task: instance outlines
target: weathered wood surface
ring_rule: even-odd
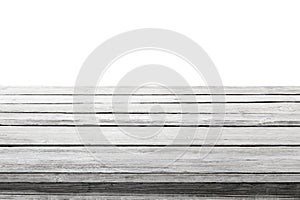
[[[238,94],[236,95],[250,94],[267,95],[271,94],[300,95],[299,86],[290,86],[268,87],[256,86],[252,87],[246,86],[248,87],[227,87],[229,86],[223,88],[226,94]],[[1,86],[0,89],[0,94],[4,95],[8,94],[17,95],[23,94],[28,95],[34,94],[51,95],[55,94],[66,95],[74,95],[74,87],[13,87],[5,87]],[[147,94],[151,95],[160,94],[170,94],[170,90],[177,94],[185,94],[190,95],[190,91],[189,93],[186,92],[192,90],[194,94],[223,94],[223,92],[219,90],[213,90],[210,92],[207,87],[194,87],[190,88],[182,87],[172,87],[166,88],[153,86],[153,87],[147,86],[149,87],[142,87],[135,91],[136,94]],[[80,88],[83,92],[85,95],[87,92],[94,91],[95,94],[103,94],[108,95],[115,94],[115,87],[103,87],[94,89],[94,88],[84,87],[86,88]]]
[[[288,198],[300,198],[300,87],[225,87],[225,96],[216,88],[211,91],[203,87],[195,87],[191,89],[196,96],[192,96],[190,91],[183,87],[174,87],[170,89],[178,95],[171,94],[169,89],[153,87],[141,88],[131,95],[127,110],[123,112],[115,111],[112,102],[113,97],[117,99],[117,104],[127,104],[117,96],[126,96],[126,90],[115,93],[113,87],[98,88],[94,91],[89,88],[85,88],[74,96],[74,88],[50,87],[0,87],[0,199],[41,199],[45,198],[62,199],[76,198],[81,199],[184,199],[203,198],[207,199]],[[92,137],[94,127],[100,127],[108,142]],[[163,129],[156,136],[143,138],[145,129],[152,130],[151,127]],[[214,105],[225,105],[225,115],[218,113],[213,109]],[[210,138],[208,130],[223,128],[221,134]],[[131,127],[136,137],[123,133],[121,129]],[[212,103],[211,92],[218,99]],[[74,98],[76,104],[85,106],[73,108]],[[91,96],[95,91],[94,106]],[[75,126],[80,126],[81,135]],[[85,139],[85,134],[89,135],[89,140]],[[120,121],[115,121],[115,117],[119,117]],[[217,120],[211,121],[213,115]],[[129,115],[130,119],[122,118]],[[196,130],[195,134],[188,133]],[[153,110],[153,106],[160,107]]]
[[[74,111],[73,105],[69,104],[0,104],[0,113],[39,113],[74,114],[90,114],[94,113],[99,114],[111,114],[113,113],[118,114],[111,104],[98,104],[87,106],[88,109],[79,107],[78,106],[78,110]],[[293,103],[242,103],[244,104],[236,103],[232,103],[230,104],[226,104],[225,109],[225,114],[300,114],[300,108],[299,104]],[[190,110],[197,108],[192,112],[188,112],[191,113],[206,114],[219,113],[213,110],[213,104],[198,104],[192,105],[188,104],[184,106],[184,109],[179,105],[170,103],[168,104],[159,104],[159,110],[152,109],[153,104],[129,104],[127,112],[131,114],[160,113],[178,114],[185,113],[183,109]]]
[[[217,96],[215,100],[209,95],[197,95],[193,96],[185,95],[134,95],[136,96],[131,96],[128,102],[132,104],[161,104],[170,103],[174,104],[191,103],[193,104],[198,103],[300,103],[300,95],[225,95],[226,97],[222,98]],[[127,102],[121,98],[117,96],[102,95],[98,96],[94,96],[94,98],[89,98],[80,96],[76,98],[70,95],[2,95],[0,101],[1,104],[93,104],[91,103],[100,104],[109,104],[113,101],[121,103]]]
[[[214,147],[207,157],[201,158],[202,153],[211,149],[207,147],[167,147],[163,148],[155,147],[117,147],[95,147],[87,149],[83,147],[0,147],[0,153],[1,155],[0,172],[70,172],[115,172],[119,171],[127,173],[150,172],[175,173],[182,173],[186,172],[197,173],[207,173],[211,172],[220,173],[228,172],[233,173],[266,173],[270,172],[279,173],[300,173],[300,162],[299,158],[300,152],[300,147]],[[93,156],[89,153],[93,151]]]
[[[164,126],[187,127],[194,126],[198,127],[205,126],[213,126],[236,127],[244,126],[247,127],[251,126],[254,127],[258,126],[263,127],[296,126],[300,126],[300,114],[226,114],[223,119],[221,114],[215,114],[215,119],[213,120],[212,115],[190,114],[158,114],[154,115],[148,114],[135,114],[131,115],[125,114],[98,114],[94,115],[80,114],[73,115],[63,114],[51,114],[29,113],[6,113],[4,114],[0,114],[0,125],[5,126],[20,126],[24,125],[39,126],[110,126],[132,126],[136,127],[141,126],[158,127]],[[95,116],[96,122],[92,121]]]
[[[147,173],[112,173],[90,172],[34,172],[36,173],[16,172],[12,173],[7,172],[3,173],[0,173],[0,178],[1,182],[13,183],[24,182],[24,181],[32,183],[46,182],[53,183],[62,182],[75,183],[79,182],[86,183],[122,183],[134,182],[137,183],[168,183],[172,182],[179,183],[196,183],[200,182],[205,183],[216,183],[214,182],[223,183],[252,183],[256,182],[271,183],[295,183],[299,182],[300,174],[296,173],[161,173],[157,172]]]
[[[28,195],[38,193],[41,191],[45,191],[49,194],[56,194],[59,192],[63,194],[67,192],[73,194],[78,192],[96,194],[100,194],[108,196],[110,195],[121,200],[123,195],[127,196],[132,195],[133,197],[140,195],[151,197],[155,199],[155,196],[161,197],[170,195],[169,197],[175,196],[184,197],[188,199],[191,197],[203,196],[207,198],[208,194],[215,194],[215,196],[234,196],[238,197],[245,196],[244,194],[255,196],[264,196],[265,193],[269,193],[272,198],[281,198],[285,197],[292,198],[298,197],[289,194],[288,191],[293,191],[299,195],[299,184],[292,184],[284,183],[286,184],[270,183],[229,183],[225,184],[219,183],[170,183],[169,184],[157,183],[85,183],[13,183],[0,184],[0,188],[9,189],[9,192],[22,191],[26,191]]]
[[[68,195],[59,195],[55,194],[41,195],[36,195],[32,194],[26,195],[0,195],[0,199],[16,200],[14,199],[20,200],[18,199],[24,200],[22,199],[31,200],[61,200],[72,199],[76,200],[80,199],[84,199],[88,200],[97,199],[114,200],[118,199],[127,200],[148,200],[152,199],[163,200],[183,200],[187,199],[194,200],[253,200],[254,198],[258,200],[272,199],[279,199],[281,198],[287,200],[294,200],[294,197],[289,197],[285,195],[267,195],[269,196],[261,195],[255,195],[255,197],[248,197],[236,195],[232,196],[228,195],[223,197],[205,197],[194,195],[187,195],[183,194],[169,195],[165,194],[165,195],[154,194],[150,195],[149,194],[135,195],[121,195],[123,196],[97,194],[91,195],[82,194],[74,195],[76,194]]]
[[[208,131],[208,127],[203,127],[197,128],[195,134],[185,134],[179,133],[180,130],[184,132],[190,132],[192,128],[186,127],[164,127],[160,134],[158,134],[154,137],[146,139],[148,140],[131,137],[125,134],[117,127],[101,127],[102,132],[112,144],[117,145],[181,145],[201,145],[206,143],[218,145],[233,146],[231,145],[242,146],[252,146],[300,146],[300,127],[296,127],[292,128],[288,127],[250,127],[246,128],[242,127],[229,127],[223,128],[221,133],[217,140],[207,137]],[[33,127],[29,126],[4,126],[0,128],[0,146],[5,146],[9,145],[13,146],[24,145],[28,146],[33,145],[47,146],[51,145],[55,146],[64,145],[76,145],[80,146],[89,144],[98,145],[105,145],[106,143],[96,140],[94,140],[92,136],[91,141],[85,140],[86,144],[82,141],[76,127],[41,127],[37,126]],[[142,135],[144,130],[143,128],[134,128],[134,129],[138,135]],[[91,127],[84,127],[83,129],[85,133],[89,134]]]

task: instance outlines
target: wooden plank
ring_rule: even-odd
[[[215,196],[209,197],[208,196],[204,197],[191,195],[185,194],[187,195],[177,195],[179,194],[173,195],[163,195],[155,194],[151,195],[147,194],[139,195],[123,195],[115,196],[117,195],[86,194],[81,194],[77,195],[75,194],[55,195],[51,194],[45,195],[42,194],[38,195],[31,194],[31,195],[22,194],[16,195],[18,194],[13,194],[11,195],[0,195],[1,200],[2,199],[13,200],[17,199],[18,200],[24,200],[22,199],[31,200],[64,200],[69,199],[76,200],[80,199],[91,200],[98,199],[103,200],[101,199],[110,200],[119,200],[117,199],[126,200],[151,200],[155,199],[160,200],[182,200],[188,199],[195,200],[195,199],[204,200],[253,200],[253,196],[241,196],[213,197]],[[264,195],[258,196],[256,194],[255,199],[259,200],[274,199],[279,198],[278,195],[272,196],[262,196]],[[292,197],[285,197],[283,198],[287,200],[290,199],[295,199]]]
[[[0,104],[0,113],[59,113],[63,114],[84,113],[111,113],[116,112],[111,104],[95,104],[94,111],[91,111],[92,105],[89,106],[90,109],[84,109],[79,107],[79,110],[74,111],[73,105],[69,104]],[[300,104],[294,103],[233,103],[225,105],[225,113],[228,114],[240,113],[251,114],[300,114]],[[160,104],[160,109],[152,109],[154,105],[148,104],[129,104],[127,112],[130,113],[183,113],[184,111],[179,104]],[[208,114],[217,112],[213,110],[213,104],[199,104],[193,105],[187,104],[184,108],[187,112],[191,113]],[[196,108],[196,111],[192,112],[190,110],[195,108]]]
[[[300,126],[300,115],[296,114],[228,114],[224,115],[220,114],[214,114],[215,119],[212,121],[212,115],[200,114],[158,114],[154,115],[140,114],[133,114],[128,116],[127,114],[76,114],[75,116],[67,114],[61,114],[19,113],[0,113],[0,126],[22,126],[26,125],[37,126],[98,126],[157,126],[215,126],[240,127],[238,126],[247,127],[253,127],[257,126],[268,127],[274,127],[285,126],[294,127]],[[97,120],[93,120],[94,117]]]
[[[21,199],[32,200],[64,200],[69,199],[76,200],[80,199],[91,200],[97,199],[114,200],[118,199],[125,200],[154,200],[152,199],[159,200],[184,200],[188,199],[193,200],[254,200],[252,199],[260,200],[264,200],[268,199],[272,200],[280,198],[284,198],[286,200],[290,200],[288,199],[294,200],[295,197],[284,195],[254,195],[250,196],[242,195],[226,196],[222,197],[212,196],[205,195],[205,197],[197,195],[181,194],[172,195],[162,194],[149,194],[131,195],[133,194],[127,195],[115,195],[91,194],[65,194],[61,195],[55,194],[30,194],[32,195],[20,194],[0,195],[1,199],[13,200],[17,199],[17,200]]]
[[[121,197],[124,195],[146,195],[146,197],[149,195],[179,195],[179,197],[183,195],[188,195],[204,197],[215,196],[228,196],[226,197],[235,196],[239,197],[248,196],[253,196],[251,197],[270,195],[277,198],[289,197],[290,198],[299,198],[299,184],[279,183],[225,183],[227,184],[219,183],[166,183],[168,184],[162,183],[0,183],[0,188],[2,192],[18,193],[37,194],[46,194],[44,193],[53,194],[82,194],[86,193],[97,194],[103,196],[117,196]]]
[[[132,173],[152,172],[169,173],[269,173],[300,173],[300,147],[216,147],[212,148],[200,147],[190,147],[186,148],[180,147],[169,147],[165,148],[151,147],[95,147],[91,148],[77,147],[0,147],[0,173],[17,172],[93,172],[111,173],[115,172]],[[206,155],[205,159],[200,157]]]
[[[244,174],[240,173],[236,174],[232,173],[74,173],[70,172],[62,173],[32,173],[0,173],[0,182],[13,183],[27,182],[34,183],[46,182],[49,183],[79,183],[77,182],[86,183],[126,183],[130,182],[141,183],[197,183],[201,182],[202,183],[242,183],[253,183],[257,182],[272,183],[295,183],[299,182],[300,178],[300,174],[290,173],[260,173],[246,173]]]
[[[292,128],[288,127],[270,127],[266,128],[262,127],[241,128],[237,127],[233,128],[223,128],[220,136],[216,140],[216,137],[207,137],[208,128],[203,127],[197,128],[196,134],[191,134],[191,128],[186,127],[182,128],[174,127],[166,127],[161,130],[161,132],[154,137],[150,137],[146,139],[137,139],[138,136],[142,137],[144,129],[142,128],[135,128],[134,132],[136,137],[131,136],[123,132],[117,127],[102,127],[101,130],[104,135],[111,144],[118,145],[187,145],[191,144],[196,145],[208,144],[223,145],[300,145],[300,128],[296,127]],[[79,145],[83,145],[83,142],[77,132],[77,128],[73,127],[23,127],[0,127],[0,145]],[[92,136],[90,140],[85,137],[85,144],[106,145],[107,142],[96,140]],[[91,132],[89,127],[83,127],[83,136]],[[178,135],[180,129],[182,130]]]
[[[198,127],[196,135],[186,134],[176,137],[178,130],[186,129],[182,133],[190,133],[193,126],[210,126],[211,114],[213,112],[210,94],[206,87],[195,87],[191,89],[198,95],[194,98],[186,87],[170,88],[181,96],[172,95],[167,89],[152,87],[142,88],[132,95],[128,110],[114,115],[111,101],[114,87],[97,88],[95,110],[91,112],[96,114],[97,122],[92,121],[90,108],[85,107],[75,111],[80,113],[74,121],[73,96],[73,88],[1,88],[0,93],[0,197],[9,194],[7,198],[21,198],[26,194],[30,199],[33,194],[42,198],[41,194],[64,194],[68,193],[89,194],[98,194],[102,198],[131,198],[132,193],[137,199],[146,197],[159,199],[172,198],[205,197],[212,195],[230,196],[234,195],[258,197],[299,197],[300,165],[300,87],[225,87],[225,101],[217,90],[213,91],[214,97],[218,97],[220,103],[226,103],[224,125],[220,119],[213,122],[212,126],[226,126],[219,139],[207,137],[208,127]],[[90,137],[89,147],[84,146],[73,125],[90,126],[174,126],[176,127],[165,127],[161,133],[154,137],[139,139],[125,134],[117,127],[102,127],[103,133],[110,143]],[[79,94],[79,103],[93,103],[85,96],[88,89]],[[143,136],[145,127],[134,127],[136,136]],[[115,117],[124,117],[127,112],[131,113],[130,118],[115,122]],[[83,134],[92,134],[91,127],[83,127]],[[180,102],[184,102],[188,111],[182,114]],[[159,105],[161,110],[152,110],[153,105]],[[124,90],[117,94],[121,96],[127,94]],[[195,122],[194,117],[199,117],[199,122]],[[216,146],[201,146],[208,143]],[[193,146],[189,147],[182,145],[190,145],[193,140]],[[199,110],[193,111],[195,106]],[[216,113],[217,118],[222,116]],[[178,126],[188,126],[183,128]]]
[[[150,195],[144,194],[146,195],[131,195],[123,196],[125,195],[120,196],[110,195],[111,196],[106,195],[106,196],[94,194],[95,195],[89,194],[83,195],[85,194],[78,195],[74,194],[64,195],[55,195],[51,194],[45,195],[39,194],[41,195],[33,195],[35,194],[30,195],[18,194],[20,195],[14,194],[10,194],[12,195],[0,195],[1,200],[2,199],[13,200],[17,199],[18,200],[24,200],[22,199],[31,200],[62,200],[71,199],[75,200],[82,199],[91,200],[98,199],[103,200],[101,199],[110,200],[115,200],[119,199],[126,200],[148,200],[153,199],[162,200],[160,199],[167,200],[172,199],[177,200],[188,199],[195,200],[193,199],[206,200],[208,199],[213,200],[232,200],[230,199],[237,200],[253,200],[253,197],[203,197],[187,195],[160,195],[156,194]],[[266,199],[273,199],[276,197],[256,196],[255,199],[261,200],[261,199],[265,200]],[[293,198],[284,198],[287,199],[295,199]]]
[[[93,103],[98,104],[111,104],[114,98],[114,102],[123,102],[127,99],[121,99],[120,97],[108,95],[109,96],[95,96],[94,98],[86,96],[79,96],[73,99],[73,96],[57,95],[5,95],[0,98],[0,104],[71,104],[76,103],[85,104],[89,104]],[[228,95],[223,97],[221,96],[215,97],[213,103],[252,103],[250,102],[257,103],[277,103],[285,103],[289,102],[294,103],[300,103],[300,95]],[[143,95],[141,96],[129,96],[130,102],[134,104],[144,103],[148,104],[169,103],[212,103],[212,97],[209,95],[199,95],[195,96],[183,95],[179,96],[171,95]]]
[[[292,94],[296,94],[296,95],[300,94],[300,86],[270,86],[264,87],[258,86],[250,87],[252,86],[242,87],[235,87],[237,86],[230,87],[226,86],[224,89],[226,94],[285,94],[289,95]],[[15,95],[18,94],[30,94],[28,95],[37,94],[45,94],[49,95],[53,94],[70,95],[74,94],[74,87],[46,87],[0,87],[0,95],[4,95],[11,94]],[[136,92],[136,94],[170,94],[169,89],[178,94],[189,94],[186,87],[174,87],[174,86],[166,88],[158,87],[153,86],[153,87],[148,86],[148,87],[139,88]],[[95,94],[114,94],[115,87],[97,87]],[[198,87],[191,87],[194,94],[210,94],[209,90],[204,86]],[[87,87],[83,87],[83,91],[91,91],[91,88]],[[212,87],[214,94],[221,94]],[[86,95],[86,92],[81,93]]]

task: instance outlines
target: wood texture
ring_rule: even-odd
[[[127,87],[115,94],[114,87],[96,88],[81,88],[80,92],[75,94],[73,88],[53,87],[0,87],[0,199],[75,199],[212,199],[255,199],[277,198],[300,199],[300,87],[224,87],[225,97],[217,87],[210,91],[204,87],[187,88],[183,87],[174,87],[170,88],[175,95],[165,88],[151,87],[141,88],[134,93],[129,95]],[[130,99],[127,110],[121,112],[114,109],[113,105],[127,105],[121,97],[129,96]],[[101,127],[105,141],[96,137],[94,127]],[[225,106],[224,114],[214,110],[213,106]],[[161,130],[149,138],[145,130]],[[215,135],[208,131],[222,129],[222,133]],[[79,106],[74,109],[74,99]],[[91,97],[95,92],[94,105]],[[116,99],[117,103],[112,105],[112,99]],[[123,129],[131,131],[131,134],[125,133]],[[76,126],[80,126],[80,135]],[[196,130],[195,134],[190,133]]]
[[[230,172],[239,173],[265,173],[269,172],[280,173],[300,173],[300,162],[299,158],[300,152],[300,147],[214,147],[213,149],[206,147],[167,147],[165,148],[155,147],[91,147],[87,148],[81,147],[0,147],[0,172],[66,172],[70,171],[75,172],[114,172],[119,171],[128,173],[135,172],[150,172],[181,173],[185,172],[200,173],[207,173],[211,172],[218,173]],[[201,156],[208,151],[210,154],[203,158]]]
[[[299,182],[300,174],[296,173],[154,173],[118,173],[78,172],[77,173],[73,172],[69,173],[63,172],[37,172],[33,173],[19,172],[10,173],[6,172],[7,173],[0,173],[0,181],[10,183],[28,182],[35,183],[44,182],[55,183],[59,182],[60,183],[100,183],[98,182],[107,183],[126,183],[130,182],[141,183],[168,183],[172,182],[181,183],[196,183],[200,182],[205,183],[216,183],[214,182],[223,183],[241,183],[239,182],[248,183],[260,182],[269,183],[295,183]]]
[[[298,95],[300,94],[300,86],[279,87],[281,86],[273,87],[275,86],[269,87],[256,86],[252,87],[235,87],[237,86],[229,87],[224,87],[225,94],[235,94],[239,95],[248,94],[263,95],[267,94],[267,95],[271,94]],[[26,94],[30,94],[28,95],[34,94],[51,95],[55,94],[66,95],[71,95],[75,92],[73,87],[11,87],[6,87],[2,86],[0,89],[0,94],[4,95],[9,94],[15,95]],[[213,89],[211,93],[206,87],[195,87],[189,88],[177,86],[178,87],[161,88],[163,87],[154,87],[156,86],[150,87],[143,87],[135,91],[135,93],[140,94],[147,94],[151,95],[160,94],[170,94],[170,90],[177,94],[184,94],[191,95],[186,91],[192,90],[194,94],[220,94],[219,90],[214,90]],[[104,94],[108,95],[115,94],[115,87],[100,87],[95,89],[95,94]],[[87,92],[94,91],[94,88],[84,87],[79,89],[83,91],[82,94],[86,94]],[[123,94],[122,92],[118,94]],[[211,88],[214,89],[214,87]],[[223,92],[220,93],[223,94]]]
[[[216,96],[216,99],[212,99],[211,95],[197,95],[193,96],[185,95],[138,95],[134,96],[126,95],[124,96],[130,96],[130,99],[126,101],[121,98],[117,96],[113,96],[105,95],[95,96],[92,98],[84,96],[79,96],[75,98],[70,95],[2,95],[0,101],[1,104],[80,104],[93,104],[91,103],[100,104],[111,104],[112,101],[117,102],[124,103],[128,102],[134,104],[153,104],[174,103],[172,104],[191,103],[193,104],[198,103],[263,103],[300,103],[300,95],[234,95]]]
[[[274,197],[297,197],[299,194],[299,184],[292,184],[284,183],[286,184],[270,183],[229,183],[225,184],[215,183],[171,183],[167,184],[155,183],[72,183],[74,184],[66,183],[0,183],[0,188],[4,191],[12,192],[17,191],[23,191],[24,193],[35,194],[44,191],[50,194],[65,194],[66,192],[74,194],[81,193],[103,194],[108,196],[119,194],[118,196],[127,195],[146,195],[146,197],[151,194],[155,196],[158,194],[167,195],[177,195],[182,196],[188,194],[192,196],[206,196],[213,193],[216,196],[243,196],[247,195],[258,196],[262,196],[267,193]],[[292,190],[295,193],[291,193]]]
[[[14,199],[38,200],[47,200],[49,199],[54,200],[58,200],[75,199],[73,200],[83,199],[90,200],[94,199],[117,200],[115,199],[130,200],[148,200],[152,199],[163,200],[182,200],[186,199],[197,200],[250,200],[256,199],[258,200],[273,199],[279,199],[281,198],[287,200],[292,200],[297,199],[293,196],[281,195],[254,195],[244,196],[234,195],[232,196],[228,195],[223,197],[219,197],[213,196],[215,197],[207,196],[205,197],[197,195],[179,194],[174,195],[152,194],[151,195],[147,194],[133,195],[132,194],[128,195],[107,195],[99,194],[95,194],[70,194],[68,195],[64,194],[56,195],[58,194],[38,195],[34,194],[24,195],[0,195],[0,199],[16,200]]]
[[[87,106],[88,109],[78,107],[80,108],[75,111],[72,104],[0,104],[0,113],[39,113],[74,114],[89,114],[93,113],[102,114],[109,114],[114,113],[118,114],[111,104],[99,104]],[[225,114],[300,114],[300,105],[295,103],[232,103],[230,104],[226,104],[225,109]],[[154,105],[148,104],[129,104],[127,112],[131,114],[156,113],[170,113],[168,114],[185,113],[183,109],[190,110],[196,108],[193,112],[188,112],[191,113],[206,114],[217,113],[219,112],[213,111],[213,104],[200,104],[192,105],[188,104],[183,108],[177,104],[170,104],[159,104],[160,110],[152,109]],[[91,111],[92,107],[94,110]]]
[[[73,115],[61,114],[18,113],[10,113],[8,114],[0,114],[0,125],[5,126],[21,126],[25,125],[38,126],[109,126],[131,126],[136,127],[140,126],[159,127],[166,126],[185,127],[194,126],[198,127],[205,126],[205,127],[212,126],[237,127],[243,126],[246,127],[278,127],[282,126],[295,127],[300,127],[300,114],[228,114],[224,115],[220,114],[211,115],[191,114],[160,114],[156,115],[142,114],[135,114],[131,115],[123,114],[96,114],[96,115],[80,114]]]
[[[215,136],[211,138],[207,136],[209,128],[197,128],[195,134],[182,134],[194,130],[188,127],[164,127],[161,132],[154,137],[147,138],[147,140],[126,135],[124,132],[117,127],[101,127],[102,132],[110,142],[112,145],[148,145],[152,146],[159,145],[200,145],[208,143],[217,145],[234,146],[244,145],[253,146],[300,146],[300,128],[296,127],[292,128],[288,127],[250,127],[246,128],[242,127],[223,128],[220,135],[216,140]],[[106,145],[107,143],[97,140],[95,141],[93,137],[89,140],[82,141],[76,127],[53,127],[9,126],[0,127],[0,145],[5,146],[9,145],[13,146],[24,145],[28,146],[33,145],[38,145],[42,146],[51,145],[86,145],[90,144],[99,145]],[[92,132],[90,127],[83,127],[83,135]],[[136,135],[142,135],[144,130],[143,128],[135,128]]]

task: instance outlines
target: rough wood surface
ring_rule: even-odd
[[[66,183],[76,183],[80,182],[85,183],[96,183],[100,182],[105,183],[123,182],[125,183],[129,182],[142,183],[168,183],[172,182],[181,183],[195,183],[199,182],[206,183],[216,183],[214,182],[223,183],[241,183],[239,182],[248,183],[260,182],[269,183],[297,183],[300,179],[300,173],[154,173],[118,173],[78,172],[77,173],[73,172],[37,172],[33,173],[19,172],[14,172],[12,173],[6,172],[4,173],[0,173],[0,182],[5,182],[10,183],[17,182],[31,182],[35,183],[44,182],[55,183],[59,182]]]
[[[299,197],[299,184],[285,183],[228,183],[224,184],[220,183],[171,183],[167,184],[161,183],[70,183],[0,183],[0,188],[2,191],[9,192],[21,191],[28,194],[36,194],[42,191],[46,192],[49,194],[64,194],[68,192],[73,194],[82,193],[103,194],[108,196],[118,194],[119,197],[123,195],[155,195],[159,194],[164,195],[177,195],[181,196],[189,194],[192,196],[200,196],[204,197],[210,194],[216,194],[213,196],[250,196],[248,195],[257,196],[262,196],[267,193],[274,197]]]
[[[24,113],[0,113],[0,125],[5,126],[29,126],[27,125],[36,126],[119,126],[131,126],[135,127],[142,126],[156,127],[169,126],[178,126],[187,127],[194,126],[198,127],[205,126],[244,127],[281,127],[279,126],[295,127],[300,126],[300,114],[225,114],[227,115],[219,114],[210,115],[200,114],[158,114],[154,115],[146,114],[135,114],[131,115],[125,114],[80,114],[73,115],[63,114],[56,114]]]
[[[216,96],[214,100],[210,95],[197,95],[193,96],[187,95],[142,95],[130,96],[129,101],[116,96],[103,95],[91,97],[83,96],[79,96],[75,98],[71,95],[2,95],[0,101],[1,104],[80,104],[93,104],[91,103],[100,104],[111,104],[112,101],[116,102],[125,103],[129,102],[133,104],[158,104],[171,103],[175,104],[186,103],[190,103],[194,104],[199,103],[300,103],[300,95],[234,95]]]
[[[223,128],[221,133],[217,140],[214,136],[213,138],[207,137],[209,128],[203,127],[197,128],[195,134],[181,134],[180,129],[183,133],[192,131],[192,129],[188,127],[164,127],[159,134],[146,140],[127,135],[117,127],[101,127],[102,132],[110,142],[111,144],[118,145],[198,145],[209,143],[209,144],[235,146],[243,145],[262,146],[280,146],[300,146],[300,128],[296,127],[250,127],[246,128],[242,127]],[[9,145],[41,145],[85,145],[89,144],[100,145],[105,145],[106,143],[94,139],[82,141],[76,127],[54,127],[8,126],[0,127],[0,145],[4,146]],[[142,135],[144,129],[138,127],[134,129],[137,135]],[[89,127],[83,127],[83,132],[89,134],[91,128]]]
[[[222,197],[202,196],[184,194],[168,195],[151,194],[151,195],[147,194],[133,195],[121,195],[115,196],[117,195],[89,194],[73,194],[67,195],[63,194],[59,195],[55,194],[41,195],[36,195],[32,194],[26,195],[22,194],[20,195],[0,195],[0,199],[16,200],[14,199],[20,200],[18,199],[24,200],[22,199],[31,200],[58,200],[75,199],[73,200],[84,199],[88,200],[97,199],[114,200],[118,199],[125,200],[148,200],[152,199],[163,200],[183,200],[187,199],[196,200],[251,200],[255,199],[260,200],[272,199],[272,200],[281,198],[287,200],[293,200],[297,198],[285,195],[253,195],[249,196],[241,195],[243,196],[235,195],[230,195]]]
[[[183,87],[162,88],[156,87],[146,87],[138,89],[130,95],[126,87],[116,93],[114,87],[96,88],[82,88],[75,95],[72,87],[0,87],[0,199],[156,199],[274,199],[278,198],[299,199],[300,184],[300,87],[224,87],[225,97],[219,87],[210,91],[204,87],[187,88]],[[127,104],[121,97],[129,96],[128,110],[122,112],[114,109],[113,105]],[[98,139],[93,131],[95,127],[100,127],[106,140]],[[149,137],[144,137],[145,130],[153,130],[159,130],[159,133]],[[220,135],[212,136],[208,130],[217,130],[222,128]],[[213,106],[224,106],[225,113],[214,110]],[[127,134],[121,128],[133,131],[133,135]],[[117,104],[112,104],[112,99],[116,100]],[[76,126],[80,126],[80,135]],[[196,130],[195,135],[190,133]]]
[[[88,106],[88,109],[78,107],[80,108],[75,111],[72,104],[0,104],[0,113],[46,113],[69,114],[92,114],[90,113],[106,114],[117,113],[111,104],[100,104],[92,105]],[[300,104],[294,103],[242,103],[244,104],[236,103],[226,104],[225,109],[225,114],[300,114]],[[215,111],[213,111],[213,104],[201,104],[191,105],[189,104],[185,105],[184,109],[178,104],[170,104],[159,104],[160,110],[152,109],[153,105],[149,104],[132,104],[128,106],[128,113],[132,114],[155,113],[168,113],[172,114],[181,113],[185,113],[183,109],[190,110],[196,108],[193,112],[188,112],[191,113],[205,114],[218,113]]]
[[[80,147],[0,147],[0,172],[70,172],[115,172],[119,171],[128,173],[137,172],[144,172],[181,173],[186,172],[197,173],[222,173],[226,172],[235,173],[265,173],[269,172],[280,173],[300,173],[300,161],[299,157],[300,153],[300,147],[215,147],[212,149],[208,147],[167,147],[163,148],[159,147],[92,147],[88,148]],[[205,158],[200,157],[209,151],[209,153]]]
[[[275,86],[267,87],[258,86],[250,87],[249,86],[243,87],[235,87],[237,86],[229,87],[224,87],[225,94],[259,94],[265,95],[266,94],[282,94],[291,95],[289,94],[295,95],[293,94],[300,95],[300,86],[290,86],[286,87],[282,86],[273,87]],[[7,94],[19,95],[20,94],[38,94],[49,95],[56,94],[69,95],[74,93],[74,88],[72,87],[11,87],[6,87],[2,86],[0,89],[0,94],[6,95]],[[192,90],[194,94],[220,94],[219,90],[213,90],[210,92],[207,87],[194,87],[190,88],[182,87],[171,87],[167,88],[157,87],[151,87],[143,87],[138,89],[135,93],[140,94],[151,94],[149,95],[158,94],[170,94],[170,90],[178,94],[186,94],[190,95],[191,94],[186,92]],[[107,94],[105,95],[115,94],[115,87],[102,87],[100,88],[96,88],[95,94]],[[83,94],[88,93],[85,91],[94,91],[93,88],[86,87],[79,89],[84,91]],[[223,94],[223,92],[220,93]]]

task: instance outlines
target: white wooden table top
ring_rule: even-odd
[[[114,112],[112,101],[113,87],[97,88],[93,102],[76,101],[76,103],[94,107],[93,113],[85,109],[74,110],[73,88],[53,87],[0,87],[0,199],[41,199],[49,197],[57,199],[79,198],[86,199],[102,198],[107,199],[183,199],[204,198],[209,196],[213,199],[277,198],[282,197],[300,199],[300,87],[225,87],[225,100],[212,103],[209,91],[203,87],[193,87],[194,101],[184,97],[189,96],[184,87],[175,87],[171,89],[184,99],[180,103],[177,95],[170,95],[165,89],[150,87],[141,89],[131,96],[130,104],[126,112]],[[78,132],[78,126],[83,134],[90,134],[96,127],[100,127],[107,140],[95,139],[91,134],[88,140],[83,140]],[[223,113],[216,113],[213,108],[213,104],[225,104],[225,119],[211,121],[212,115],[219,117]],[[153,130],[163,128],[162,132],[152,137],[141,138],[146,130]],[[218,138],[208,136],[208,130],[219,129],[223,129]],[[182,112],[182,103],[189,110],[196,106],[196,111]],[[122,128],[133,131],[136,137],[125,134]],[[199,152],[208,152],[204,158],[199,157]],[[160,110],[150,110],[154,106],[160,106]],[[129,114],[130,119],[121,117]],[[194,136],[188,133],[195,131]],[[116,117],[122,119],[115,122]],[[222,95],[216,92],[212,95]],[[115,102],[120,105],[125,102]],[[89,116],[95,116],[93,121]],[[82,116],[76,119],[75,115]]]

